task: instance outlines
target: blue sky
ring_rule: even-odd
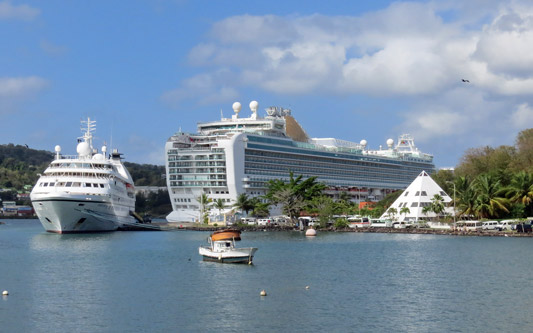
[[[358,142],[364,138],[374,150],[403,133],[412,133],[420,150],[434,155],[437,167],[454,167],[468,147],[513,145],[518,131],[533,127],[533,5],[529,1],[457,0],[427,1],[195,1],[173,0],[87,1],[10,1],[0,0],[0,143],[28,144],[31,148],[53,151],[55,144],[61,144],[64,153],[74,153],[81,119],[89,116],[97,121],[97,143],[105,141],[124,153],[126,160],[139,163],[164,164],[164,143],[179,128],[187,132],[196,132],[196,122],[219,119],[221,110],[229,118],[232,102],[239,101],[245,106],[257,99],[261,111],[268,106],[281,106],[292,109],[293,115],[312,137],[333,137]]]

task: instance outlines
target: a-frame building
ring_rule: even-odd
[[[432,217],[436,217],[436,214],[432,212],[422,213],[424,207],[431,205],[431,201],[435,194],[440,195],[444,200],[445,212],[453,214],[453,207],[447,207],[452,200],[430,176],[423,170],[417,177],[397,199],[381,217],[381,219],[387,219],[392,217],[389,211],[391,208],[395,208],[397,212],[393,216],[394,221],[402,222],[403,221],[412,221],[425,220]],[[409,212],[400,214],[400,211],[405,207],[409,208]]]

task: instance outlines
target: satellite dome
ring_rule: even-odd
[[[392,139],[388,139],[387,142],[386,142],[389,147],[392,147],[393,143],[394,145],[394,140]]]
[[[237,114],[240,112],[242,105],[241,107],[241,103],[237,102],[235,102],[232,107],[235,113]]]
[[[60,145],[56,145],[55,148],[55,152],[60,152],[61,150],[61,149]]]
[[[77,146],[77,153],[81,156],[86,156],[90,155],[91,151],[91,149],[88,143],[86,142],[80,142]]]
[[[258,106],[258,102],[254,100],[250,102],[249,106],[252,112],[257,112]]]
[[[99,153],[98,153],[94,155],[93,155],[92,159],[95,160],[103,160],[105,159],[104,155],[103,155]]]
[[[367,141],[363,139],[363,140],[360,141],[360,145],[365,146],[367,145]]]

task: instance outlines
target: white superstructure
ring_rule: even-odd
[[[434,171],[433,156],[421,152],[415,147],[413,138],[408,135],[402,135],[395,146],[392,139],[387,140],[387,149],[369,150],[365,139],[358,143],[332,138],[310,138],[291,115],[291,110],[278,107],[267,107],[265,118],[257,115],[258,103],[253,100],[250,104],[251,114],[248,118],[240,117],[241,104],[237,102],[233,104],[234,115],[230,118],[221,117],[219,121],[198,124],[198,131],[194,134],[178,132],[169,138],[165,146],[167,181],[173,212],[166,217],[169,222],[198,221],[202,204],[198,199],[204,194],[214,201],[221,198],[226,205],[226,211],[230,210],[239,194],[245,193],[250,197],[258,197],[266,194],[266,182],[275,179],[289,180],[290,171],[296,176],[301,175],[305,178],[315,176],[327,186],[326,193],[334,197],[345,191],[354,202],[376,201],[392,191],[406,188],[422,170]]]
[[[30,196],[34,208],[38,217],[46,231],[60,233],[94,232],[115,230],[122,225],[134,223],[135,219],[131,216],[135,208],[135,195],[132,177],[122,163],[120,154],[115,150],[108,157],[106,145],[103,146],[100,153],[93,147],[92,134],[95,128],[95,122],[89,119],[81,123],[86,125],[84,136],[78,139],[77,156],[61,156],[61,146],[55,146],[56,157],[40,177],[33,189]]]

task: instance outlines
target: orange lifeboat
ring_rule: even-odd
[[[226,229],[224,230],[219,230],[212,233],[211,238],[212,241],[228,240],[232,240],[239,241],[241,240],[240,233],[241,235],[241,231],[236,229]]]

